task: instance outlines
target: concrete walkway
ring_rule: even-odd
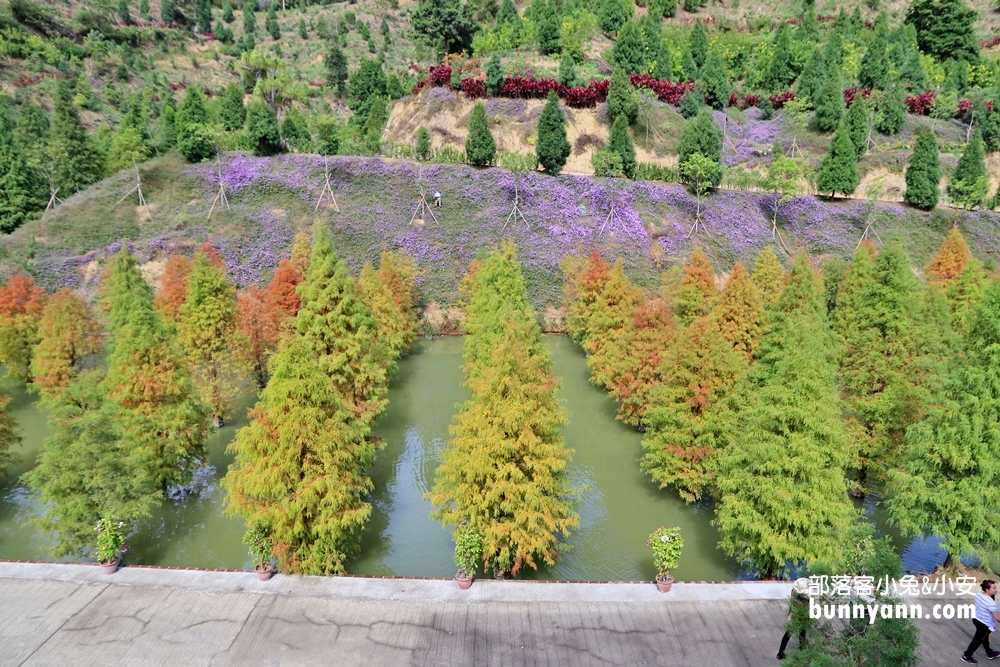
[[[775,658],[791,586],[781,583],[675,584],[670,594],[659,594],[652,583],[561,583],[478,580],[469,591],[460,591],[453,581],[413,579],[278,577],[260,583],[254,574],[128,567],[109,577],[92,565],[0,563],[0,666],[267,666],[330,665],[334,667],[451,666],[549,666],[628,665],[683,666],[778,665]],[[920,621],[923,665],[958,665],[958,655],[971,638],[972,621]],[[934,598],[933,602],[971,602],[970,598]]]

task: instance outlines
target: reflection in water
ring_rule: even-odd
[[[672,490],[659,491],[640,470],[641,434],[615,420],[615,405],[603,390],[590,383],[583,352],[565,336],[546,336],[562,386],[557,396],[569,412],[564,441],[574,452],[567,473],[571,486],[581,490],[577,506],[581,522],[567,541],[567,548],[553,566],[520,574],[527,578],[577,580],[650,580],[654,573],[651,553],[644,540],[659,525],[680,525],[686,545],[675,575],[685,580],[725,580],[744,575],[716,549],[719,534],[710,526],[714,508],[709,501],[685,505]],[[422,497],[431,489],[452,418],[469,394],[462,386],[462,338],[455,337],[417,341],[411,354],[401,361],[389,393],[389,407],[374,429],[384,443],[373,464],[372,516],[362,538],[362,554],[347,565],[351,573],[451,577],[455,571],[451,530],[430,519],[431,504]],[[217,431],[208,443],[208,459],[190,488],[174,490],[130,538],[126,562],[210,568],[250,568],[249,558],[241,541],[244,521],[223,516],[224,492],[219,483],[232,460],[224,451],[238,428],[246,423],[245,411],[254,401],[247,396],[236,410],[239,418]],[[0,483],[0,559],[47,559],[50,539],[29,523],[43,511],[17,479],[30,468],[47,433],[46,416],[38,410],[36,399],[14,383],[2,382],[2,390],[12,397],[12,411],[22,431],[21,460]],[[936,539],[907,541],[887,525],[884,513],[870,497],[862,507],[881,533],[890,535],[901,551],[906,569],[925,572],[944,560]]]

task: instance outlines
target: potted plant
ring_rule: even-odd
[[[251,560],[254,566],[254,570],[261,581],[267,581],[273,575],[274,569],[271,560],[273,543],[268,532],[262,524],[256,523],[247,529],[242,542],[248,547]]]
[[[100,519],[96,527],[97,535],[97,544],[96,557],[105,574],[114,574],[119,567],[121,559],[120,554],[127,550],[126,539],[123,531],[125,523],[112,517]]]
[[[454,561],[459,569],[455,579],[462,590],[467,589],[471,586],[477,566],[482,554],[482,538],[470,524],[466,523],[456,529],[454,534],[455,544],[455,550]]]
[[[674,579],[669,573],[669,569],[676,567],[683,547],[683,541],[681,537],[679,527],[665,528],[661,526],[649,536],[646,544],[652,546],[654,557],[654,563],[657,569],[656,584],[660,592],[669,592]]]

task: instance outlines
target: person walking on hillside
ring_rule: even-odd
[[[434,206],[438,208],[441,208],[441,194],[439,191],[435,191],[433,196]]]
[[[809,623],[808,613],[809,599],[808,593],[809,589],[809,579],[804,577],[796,580],[793,586],[788,615],[786,621],[784,634],[776,657],[779,661],[785,658],[785,650],[791,638],[791,632],[798,628],[799,642],[800,649],[805,642],[806,628]]]
[[[988,661],[1000,657],[1000,652],[992,649],[989,642],[989,636],[996,628],[996,621],[1000,619],[1000,608],[995,600],[997,586],[995,581],[987,579],[981,583],[981,592],[977,593],[975,599],[975,606],[976,614],[973,620],[975,631],[973,639],[961,657],[962,662],[974,664],[979,663],[974,657],[975,652],[981,644],[985,649]]]

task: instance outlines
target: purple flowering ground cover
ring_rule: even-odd
[[[219,168],[214,162],[188,166],[172,155],[144,165],[144,193],[154,207],[152,220],[145,220],[133,200],[114,205],[129,186],[128,175],[119,175],[75,196],[40,221],[30,223],[0,242],[0,275],[28,269],[46,289],[90,287],[100,278],[96,267],[126,241],[143,262],[210,243],[220,250],[232,280],[240,287],[268,282],[280,258],[288,256],[297,230],[308,230],[317,217],[330,225],[339,252],[354,273],[384,249],[404,251],[414,257],[423,272],[420,282],[425,301],[456,302],[462,275],[477,254],[510,236],[517,244],[532,300],[537,307],[560,302],[559,264],[566,255],[587,253],[594,248],[622,262],[629,275],[641,285],[654,288],[666,266],[684,261],[696,242],[706,247],[718,270],[727,272],[738,259],[749,264],[760,250],[773,243],[770,224],[777,198],[767,193],[717,191],[702,203],[702,233],[687,237],[696,209],[694,198],[681,185],[565,175],[553,178],[534,172],[518,176],[503,170],[354,157],[333,157],[327,162],[340,213],[325,205],[313,213],[324,180],[324,158],[310,155],[288,155],[263,159],[231,152],[221,158],[221,178],[230,199],[231,210],[216,209],[210,220],[206,217],[219,186]],[[851,255],[869,218],[882,239],[899,238],[919,268],[938,245],[956,216],[981,256],[1000,255],[1000,217],[993,213],[923,212],[893,204],[797,197],[779,207],[779,225],[791,244],[819,257]],[[410,223],[421,193],[442,192],[443,208],[434,210],[436,221],[426,214],[422,225]],[[767,145],[750,117],[735,147]],[[513,219],[504,227],[516,196],[528,224]]]

